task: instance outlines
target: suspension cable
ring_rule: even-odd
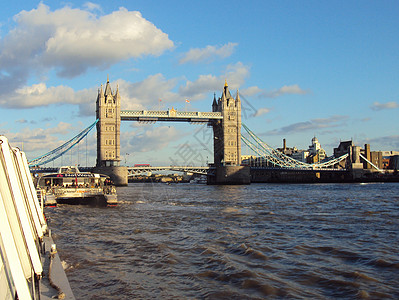
[[[64,154],[71,149],[77,144],[84,138],[86,137],[88,133],[92,130],[99,120],[97,118],[96,121],[88,127],[71,139],[69,140],[65,143],[53,150],[48,152],[47,153],[32,160],[28,161],[29,166],[36,167],[47,163],[53,161]]]

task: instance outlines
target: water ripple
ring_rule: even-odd
[[[338,184],[302,185],[254,184],[247,186],[229,186],[134,184],[118,189],[120,205],[113,208],[100,208],[62,205],[56,208],[46,208],[46,214],[73,289],[77,299],[153,299],[262,299],[266,298],[287,299],[328,298],[332,299],[353,298],[366,299],[399,298],[399,183],[359,185]]]

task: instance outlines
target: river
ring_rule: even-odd
[[[212,186],[193,184],[134,183],[117,189],[120,205],[111,208],[62,205],[45,210],[53,236],[72,288],[77,299],[262,299],[266,298],[285,299],[332,299],[353,298],[364,299],[399,298],[399,183],[357,184],[253,184],[246,186]]]

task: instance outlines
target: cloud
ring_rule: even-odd
[[[183,136],[181,134],[174,126],[161,126],[159,127],[147,127],[139,128],[133,132],[121,133],[121,141],[125,141],[126,146],[121,146],[125,149],[131,148],[133,152],[143,152],[156,151],[161,150],[168,146],[170,143],[179,139]]]
[[[365,139],[359,142],[359,144],[366,144],[366,143],[370,144],[372,148],[376,151],[386,151],[399,150],[399,135],[393,135],[389,136],[386,136],[367,139]]]
[[[268,108],[259,108],[254,114],[253,116],[256,117],[266,114],[270,112],[270,109]]]
[[[166,80],[162,74],[154,74],[156,75],[151,75],[141,81],[132,83],[121,79],[111,82],[111,89],[114,95],[118,87],[122,99],[121,108],[123,110],[140,110],[144,109],[151,110],[168,109],[164,107],[167,103],[179,101],[182,97],[172,91],[176,86],[178,80],[174,79]],[[97,98],[99,86],[76,92],[74,101],[79,105],[79,116],[92,116],[95,109],[95,101]],[[103,85],[103,90],[104,92],[105,85]]]
[[[121,61],[145,55],[160,55],[165,51],[174,47],[174,43],[169,39],[167,34],[163,32],[136,11],[130,11],[122,8],[107,15],[99,16],[92,12],[80,9],[74,9],[66,6],[53,12],[46,4],[40,3],[37,8],[30,11],[22,11],[13,18],[17,25],[0,42],[0,64],[2,68],[0,75],[0,90],[2,91],[19,88],[25,84],[31,74],[42,74],[54,69],[58,76],[71,78],[82,74],[89,68],[102,69]],[[92,11],[100,9],[91,3],[85,6]]]
[[[394,109],[399,107],[399,103],[395,102],[390,102],[384,103],[374,102],[372,106],[371,107],[372,110],[377,111],[387,109]]]
[[[74,132],[74,128],[71,123],[59,122],[57,126],[53,128],[50,128],[47,130],[48,134],[53,134],[68,135],[66,136],[70,135],[71,132]]]
[[[245,88],[247,89],[242,89],[240,92],[240,94],[242,94],[246,96],[253,96],[259,94],[263,92],[263,90],[256,86],[252,86],[254,87]]]
[[[83,5],[87,10],[92,11],[97,11],[102,12],[102,9],[100,5],[90,2],[87,2]]]
[[[275,98],[279,97],[283,95],[290,94],[303,95],[308,94],[311,92],[308,90],[304,90],[301,88],[296,84],[293,85],[286,86],[288,85],[286,85],[278,89],[273,90],[269,91],[264,91],[259,94],[260,99],[261,98]]]
[[[65,86],[47,87],[45,83],[41,83],[30,86],[25,86],[16,90],[10,94],[0,99],[0,106],[7,108],[29,108],[45,106],[53,104],[81,104],[90,101],[95,102],[95,98],[96,96],[94,87],[88,94],[88,90],[83,90],[76,93],[72,88]]]
[[[165,103],[174,102],[179,100],[179,95],[178,95],[172,91],[176,86],[178,81],[177,79],[165,79],[161,73],[149,76],[145,79],[139,82],[133,83],[122,80],[117,80],[116,84],[119,84],[119,91],[123,98],[122,109],[158,109],[158,106]],[[161,100],[161,103],[158,101]]]
[[[240,62],[232,65],[228,65],[226,69],[222,75],[218,76],[210,75],[200,75],[197,80],[193,81],[187,81],[185,86],[181,86],[179,89],[179,93],[181,96],[189,98],[190,100],[194,100],[203,99],[207,93],[211,92],[218,91],[224,86],[225,79],[230,87],[237,88],[245,82],[245,78],[249,76],[249,67],[245,65]]]
[[[75,132],[77,133],[83,130],[83,128],[77,127],[69,123],[61,122],[54,127],[44,128],[36,128],[26,127],[21,130],[17,133],[7,132],[7,137],[10,141],[10,143],[16,146],[23,145],[23,150],[27,153],[28,159],[32,159],[35,153],[40,155],[45,153],[58,147],[64,143],[69,139],[73,137]],[[59,135],[65,136],[67,140],[59,139]]]
[[[313,131],[317,129],[333,128],[343,126],[349,117],[345,116],[336,115],[328,118],[321,118],[315,119],[308,121],[295,123],[284,127],[263,133],[260,135],[276,135],[296,133],[306,131]]]
[[[220,47],[208,45],[204,48],[193,48],[188,51],[179,61],[180,64],[188,63],[190,62],[195,63],[206,62],[210,62],[218,58],[226,58],[232,55],[234,48],[239,44],[230,42]]]
[[[282,87],[277,89],[271,90],[264,90],[260,88],[257,86],[253,86],[245,89],[241,91],[241,93],[246,95],[247,96],[256,96],[259,98],[276,98],[285,95],[289,94],[294,95],[304,95],[309,94],[312,92],[309,90],[305,90],[301,88],[298,84],[293,84],[295,85],[285,85]]]
[[[233,88],[237,88],[245,82],[245,78],[249,75],[249,67],[240,63],[227,66],[223,74],[219,76],[209,75],[200,75],[194,82],[186,81],[186,84],[178,87],[181,78],[166,79],[161,73],[151,75],[141,81],[132,83],[121,79],[111,82],[111,87],[114,94],[117,87],[123,99],[121,108],[129,110],[148,109],[167,109],[167,103],[183,102],[187,98],[191,101],[202,99],[207,96],[208,92],[220,91],[224,84],[225,78]],[[95,103],[100,85],[86,89],[75,91],[70,87],[61,85],[59,86],[49,87],[43,82],[29,86],[23,86],[0,98],[0,107],[9,108],[27,108],[40,107],[52,105],[66,105],[68,104],[77,105],[79,109],[79,116],[92,116],[95,109]],[[179,92],[175,92],[176,88]]]

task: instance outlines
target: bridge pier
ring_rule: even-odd
[[[93,171],[94,173],[98,173],[108,175],[117,187],[118,186],[127,186],[128,184],[128,168],[124,166],[104,166],[100,167],[95,167]]]
[[[250,184],[250,167],[246,166],[217,166],[215,172],[215,176],[207,176],[207,184],[212,185],[245,185]]]
[[[215,172],[215,176],[208,176],[208,179],[207,183],[211,185],[218,184],[222,185],[223,184],[251,184],[251,179],[250,168],[247,166],[217,166]]]

